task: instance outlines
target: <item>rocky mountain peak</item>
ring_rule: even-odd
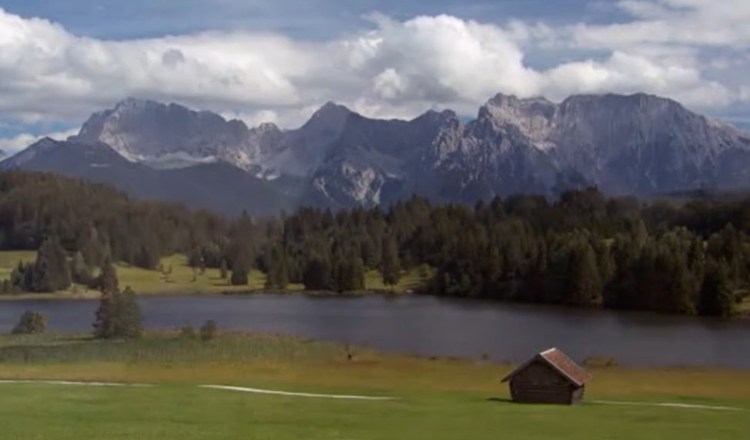
[[[136,98],[137,97],[127,97],[116,103],[113,110],[116,111],[130,110],[131,111],[140,111],[149,108],[155,108],[166,107],[166,105],[152,100]]]
[[[264,133],[279,132],[281,131],[277,125],[271,122],[265,122],[252,129],[258,132]]]
[[[69,145],[104,144],[136,165],[158,170],[197,167],[204,170],[233,169],[271,185],[295,181],[309,192],[289,194],[305,203],[322,203],[331,206],[375,205],[418,194],[440,201],[469,201],[520,192],[551,193],[582,185],[596,185],[610,194],[650,195],[699,187],[750,187],[750,136],[726,124],[694,113],[674,101],[647,94],[621,95],[574,95],[557,104],[540,97],[528,98],[499,94],[485,102],[474,121],[462,121],[455,112],[430,110],[411,120],[370,119],[331,101],[320,107],[302,127],[287,131],[269,123],[250,129],[240,120],[229,121],[214,112],[194,111],[181,105],[129,98],[104,111],[92,115]],[[15,163],[29,164],[48,154],[43,141],[20,155]]]
[[[498,119],[504,118],[514,120],[529,115],[540,115],[549,118],[553,116],[557,105],[545,98],[538,97],[521,99],[513,95],[498,94],[488,101],[480,110],[480,115],[483,110],[486,114]]]
[[[303,126],[301,130],[336,133],[340,132],[349,117],[356,114],[346,107],[329,101],[314,113],[311,117]]]
[[[434,110],[430,110],[420,115],[413,119],[413,122],[427,123],[438,124],[445,123],[451,121],[459,121],[458,115],[454,111],[449,109],[447,109],[440,111]]]
[[[677,102],[673,100],[643,93],[628,95],[609,94],[601,95],[576,95],[566,98],[559,106],[559,112],[567,117],[579,116],[588,118],[627,117],[628,119],[639,118],[643,120],[656,116],[663,117],[679,115],[702,118],[702,116],[692,113]]]
[[[248,133],[246,125],[240,121],[227,121],[219,115],[208,111],[197,112],[175,103],[167,104],[133,98],[128,98],[119,102],[111,109],[96,113],[84,123],[81,130],[74,140],[86,143],[103,142],[110,146],[129,161],[150,163],[157,167],[164,156],[177,155],[182,159],[176,161],[169,159],[170,167],[179,166],[183,162],[190,164],[193,158],[203,160],[207,157],[215,156],[219,151],[228,147],[237,148],[244,146]]]
[[[538,147],[543,149],[550,148],[546,141],[554,127],[554,120],[557,109],[557,105],[544,98],[530,98],[522,99],[512,95],[498,94],[487,102],[479,111],[478,121],[484,125],[490,125],[496,130],[504,131],[509,129],[516,130],[529,139]]]

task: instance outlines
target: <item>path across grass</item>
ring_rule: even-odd
[[[746,413],[637,406],[616,406],[587,403],[574,407],[519,405],[473,393],[423,394],[401,401],[364,401],[354,404],[350,401],[322,399],[306,399],[284,396],[218,392],[187,385],[176,385],[153,388],[97,387],[70,387],[63,389],[48,385],[10,385],[0,388],[0,412],[3,423],[3,439],[75,439],[86,438],[151,439],[281,439],[494,439],[498,438],[529,439],[652,439],[677,438],[687,440],[710,439],[744,439],[750,427],[750,420]]]

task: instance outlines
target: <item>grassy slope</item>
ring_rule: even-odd
[[[187,264],[187,258],[183,255],[174,255],[162,259],[163,268],[172,268],[172,273],[165,277],[161,272],[142,269],[122,264],[117,265],[118,276],[121,287],[130,286],[139,294],[196,294],[256,290],[261,290],[265,287],[266,275],[254,269],[250,275],[250,284],[246,286],[231,286],[228,281],[221,279],[219,269],[206,269],[205,273],[195,272]],[[391,290],[398,293],[415,288],[425,279],[419,276],[418,270],[404,273],[398,285],[391,287],[384,286],[379,272],[375,271],[367,272],[366,279],[366,290]],[[7,278],[19,261],[34,261],[36,252],[31,251],[0,251],[0,280]],[[87,289],[82,286],[72,286],[68,291],[51,294],[23,294],[4,298],[77,298],[98,297],[98,292]],[[287,291],[299,291],[303,289],[302,285],[293,284],[288,287]]]
[[[19,261],[32,262],[36,259],[36,251],[0,251],[0,280],[10,278],[10,275],[13,269],[18,265]]]
[[[398,293],[402,293],[409,290],[413,290],[421,286],[427,280],[431,277],[433,272],[430,268],[425,268],[424,273],[420,275],[420,270],[416,269],[402,272],[398,283],[394,286],[387,286],[383,284],[381,272],[375,270],[367,272],[365,278],[365,285],[367,290],[390,291]]]
[[[6,438],[98,438],[105,434],[114,438],[221,438],[293,439],[304,438],[346,438],[369,439],[392,438],[478,439],[503,437],[517,439],[569,438],[648,439],[670,438],[693,439],[743,439],[750,428],[749,413],[632,406],[597,405],[593,399],[686,402],[737,406],[750,410],[750,372],[719,370],[596,370],[584,404],[578,408],[507,404],[507,391],[498,380],[510,367],[466,362],[388,356],[356,348],[353,361],[347,361],[344,348],[331,344],[299,341],[288,337],[227,335],[207,344],[154,335],[141,341],[105,344],[68,337],[0,337],[0,377],[11,377],[141,381],[159,383],[160,387],[145,389],[56,387],[47,385],[0,384],[0,412]],[[201,383],[235,384],[286,390],[399,396],[403,399],[393,402],[357,402],[245,394],[196,388]]]
[[[219,269],[207,269],[202,274],[188,266],[187,259],[184,255],[174,255],[162,259],[162,265],[166,268],[172,268],[172,273],[165,277],[162,273],[121,264],[117,265],[118,277],[122,286],[131,286],[136,292],[143,293],[203,293],[260,289],[264,287],[266,279],[264,274],[256,270],[252,271],[249,277],[251,283],[247,286],[231,286],[227,279],[221,279]]]

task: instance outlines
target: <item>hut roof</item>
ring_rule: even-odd
[[[583,386],[590,378],[590,374],[561,351],[556,348],[552,348],[539,353],[528,361],[518,367],[504,378],[501,382],[507,382],[533,362],[539,360],[544,362],[554,369],[576,386]]]

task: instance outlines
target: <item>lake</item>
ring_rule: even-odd
[[[367,346],[386,351],[428,356],[474,358],[486,357],[494,361],[507,362],[523,361],[535,352],[554,346],[562,349],[578,360],[591,356],[613,357],[623,366],[718,366],[750,369],[750,321],[722,321],[648,314],[581,310],[552,307],[418,296],[393,297],[369,296],[359,298],[258,295],[236,296],[202,296],[140,297],[139,301],[146,327],[154,329],[176,329],[187,323],[197,328],[208,319],[216,319],[221,329],[282,333],[301,337]],[[90,331],[98,301],[39,301],[0,302],[0,331],[9,332],[25,309],[44,313],[51,331]]]

